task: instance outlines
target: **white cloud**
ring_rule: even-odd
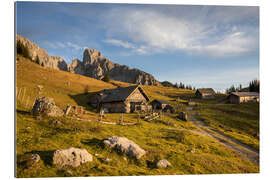
[[[44,40],[43,45],[54,49],[62,49],[69,48],[73,48],[73,50],[77,50],[75,51],[83,49],[83,47],[81,47],[78,45],[74,43],[70,42],[63,43],[61,42],[53,42],[45,41]]]
[[[121,9],[115,9],[109,12],[106,26],[105,27],[108,32],[109,39],[105,42],[118,46],[131,49],[136,52],[141,54],[168,51],[182,51],[191,54],[204,55],[212,57],[228,57],[241,56],[256,52],[258,51],[258,28],[233,22],[233,17],[237,15],[234,11],[225,8],[223,12],[217,11],[221,9],[214,9],[210,17],[209,14],[209,9],[204,9],[200,12],[192,12],[200,16],[192,19],[190,16],[179,16],[163,14],[153,10],[135,9],[129,9],[125,10]],[[240,21],[248,15],[247,13],[240,13],[240,17],[234,18],[238,21]],[[227,14],[229,17],[222,19],[222,15]],[[128,39],[128,42],[122,41],[120,37],[124,39]]]
[[[73,49],[78,50],[82,49],[83,48],[78,45],[74,43],[68,42],[67,41],[67,45],[70,47],[75,48]]]
[[[132,44],[128,42],[120,41],[122,40],[112,39],[106,39],[108,40],[104,40],[104,42],[117,46],[120,46],[126,48],[134,48],[136,47]]]

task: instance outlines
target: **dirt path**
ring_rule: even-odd
[[[211,137],[215,139],[227,147],[228,147],[239,154],[243,157],[249,160],[254,163],[254,164],[259,165],[259,151],[242,143],[237,140],[230,137],[226,135],[221,132],[215,130],[196,118],[196,115],[191,114],[189,118],[192,123],[204,133],[202,134],[206,134]],[[187,107],[187,111],[191,112],[194,109],[191,107]]]

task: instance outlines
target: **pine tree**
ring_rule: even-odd
[[[110,81],[109,74],[107,71],[103,79],[101,79],[105,82],[109,82]]]

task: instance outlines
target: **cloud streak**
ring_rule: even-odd
[[[193,55],[200,55],[217,58],[228,57],[237,57],[258,52],[258,44],[259,32],[256,18],[258,13],[256,8],[247,8],[247,12],[253,13],[251,14],[256,16],[250,22],[246,19],[249,17],[247,13],[241,13],[237,16],[236,12],[237,8],[202,8],[197,8],[197,13],[192,9],[191,13],[187,12],[182,17],[172,13],[166,14],[158,12],[154,9],[121,9],[112,9],[107,16],[105,28],[107,29],[109,38],[106,42],[116,46],[119,46],[133,50],[137,48],[135,52],[150,53],[155,53],[167,51],[181,51]],[[119,37],[127,40],[126,42],[122,41]],[[223,14],[229,17],[222,18]],[[198,18],[192,18],[197,15]]]

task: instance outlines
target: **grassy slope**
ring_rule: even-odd
[[[236,173],[259,172],[258,167],[249,162],[238,157],[238,155],[218,143],[214,140],[208,137],[187,130],[197,130],[191,123],[177,120],[174,115],[166,116],[150,123],[142,121],[140,125],[133,126],[129,127],[116,125],[106,125],[89,122],[78,121],[65,118],[44,118],[41,120],[36,120],[29,112],[31,106],[25,107],[25,98],[29,96],[33,103],[34,99],[37,95],[37,85],[43,85],[44,89],[41,95],[46,95],[54,98],[57,105],[63,108],[68,104],[77,104],[86,106],[88,94],[84,94],[84,89],[87,84],[92,92],[106,88],[111,88],[115,87],[114,85],[75,74],[43,68],[21,57],[17,65],[17,87],[27,87],[26,95],[23,100],[20,94],[17,104],[16,136],[17,146],[16,152],[18,160],[23,153],[32,152],[37,152],[41,157],[40,168],[36,168],[28,170],[23,169],[18,162],[17,171],[17,177],[69,176],[65,170],[58,170],[51,163],[51,159],[53,151],[73,146],[87,149],[91,154],[99,154],[92,163],[87,163],[77,168],[71,169],[73,176],[125,175],[164,174],[187,174]],[[112,150],[105,149],[102,145],[101,140],[112,135],[123,136],[132,140],[148,151],[147,155],[138,161],[128,158],[125,160],[123,155],[121,155]],[[156,98],[169,100],[171,103],[176,104],[184,99],[191,97],[192,91],[178,90],[171,88],[144,86],[145,91],[152,99]],[[167,169],[159,169],[153,168],[153,164],[161,158],[165,158],[169,160],[173,166]],[[137,121],[136,114],[125,114],[124,119],[130,121]],[[108,114],[106,120],[117,121],[118,114]],[[100,158],[113,158],[113,162],[103,163]],[[50,120],[57,120],[62,123],[56,125],[50,124]],[[95,112],[91,110],[92,117],[98,117]],[[195,147],[195,153],[188,152]],[[70,87],[64,83],[70,81]],[[177,100],[173,99],[177,96],[182,98]],[[126,83],[118,83],[124,87]],[[170,122],[168,125],[164,122]]]

